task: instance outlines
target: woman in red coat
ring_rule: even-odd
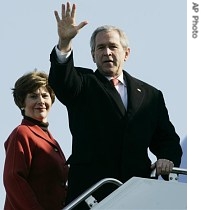
[[[12,132],[5,143],[6,156],[5,161],[3,179],[6,192],[6,196],[4,210],[57,210],[62,209],[65,205],[65,201],[67,194],[67,186],[66,186],[68,171],[68,166],[65,164],[66,160],[64,155],[58,143],[52,136],[48,129],[48,124],[47,117],[55,98],[55,94],[48,84],[48,78],[46,73],[34,70],[35,71],[25,74],[17,80],[13,89],[13,95],[15,103],[20,109],[23,116],[22,122]]]

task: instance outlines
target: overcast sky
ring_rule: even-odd
[[[134,76],[162,90],[172,123],[173,123],[180,137],[183,148],[186,148],[187,130],[187,36],[190,36],[191,30],[187,33],[187,4],[186,0],[127,0],[123,1],[111,0],[104,0],[100,1],[92,0],[75,0],[77,7],[77,24],[84,20],[88,20],[89,24],[83,28],[74,40],[73,44],[76,66],[83,66],[95,69],[95,65],[91,59],[89,41],[91,34],[96,27],[107,24],[115,25],[123,29],[128,35],[131,50],[131,54],[127,62],[124,69]],[[4,157],[5,159],[4,142],[10,133],[21,121],[22,117],[17,107],[14,103],[11,91],[11,89],[19,76],[35,68],[49,72],[49,56],[52,49],[58,41],[56,22],[53,12],[55,10],[61,10],[61,4],[66,2],[61,0],[53,1],[47,1],[37,0],[33,1],[21,0],[17,1],[13,0],[8,1],[2,0],[0,4],[1,8],[0,19],[1,31],[0,35],[1,57],[1,71],[2,77],[0,85],[0,89],[2,94],[0,114],[2,121],[0,134],[1,138],[0,153],[0,170],[3,171]],[[68,119],[65,107],[56,100],[51,111],[49,116],[50,130],[54,137],[60,144],[67,158],[71,152],[71,136],[68,126]],[[1,173],[0,192],[0,209],[3,209],[5,194]],[[188,21],[191,22],[193,10],[191,9],[191,13]],[[190,0],[189,7],[192,8],[192,3]]]

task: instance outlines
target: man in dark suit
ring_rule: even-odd
[[[72,39],[78,34],[79,30],[87,24],[85,20],[78,25],[75,22],[75,15],[76,7],[74,3],[71,8],[71,4],[67,1],[67,5],[62,5],[62,17],[60,18],[56,10],[55,15],[58,25],[59,43],[53,50],[50,57],[51,65],[49,77],[49,82],[55,92],[58,99],[67,107],[69,119],[69,124],[73,139],[72,148],[72,153],[68,161],[70,165],[68,180],[68,185],[69,203],[88,188],[103,178],[115,178],[123,182],[134,176],[149,178],[152,170],[156,167],[157,175],[161,175],[165,178],[171,172],[173,167],[179,167],[181,161],[182,151],[179,137],[176,133],[174,127],[170,121],[167,109],[164,100],[162,92],[148,84],[133,77],[123,70],[124,63],[128,58],[130,51],[125,33],[119,28],[112,26],[102,26],[96,29],[92,35],[90,43],[92,57],[97,66],[97,71],[74,66],[73,51],[71,45]],[[101,193],[97,193],[97,197],[98,201],[104,197],[113,190],[109,185],[108,189],[103,189]],[[148,147],[158,160],[153,165],[148,156]],[[111,83],[110,79],[116,79],[116,85]]]

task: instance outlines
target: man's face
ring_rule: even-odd
[[[93,59],[96,64],[98,69],[103,75],[115,77],[120,75],[123,69],[124,62],[126,61],[128,57],[130,52],[130,48],[124,49],[120,41],[120,37],[117,31],[115,30],[111,30],[113,31],[103,31],[98,33],[95,40],[95,51],[92,53]]]

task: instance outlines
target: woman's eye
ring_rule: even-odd
[[[48,98],[49,96],[49,94],[45,94],[41,96],[44,98]]]
[[[38,96],[34,95],[30,95],[30,98],[36,98]]]

